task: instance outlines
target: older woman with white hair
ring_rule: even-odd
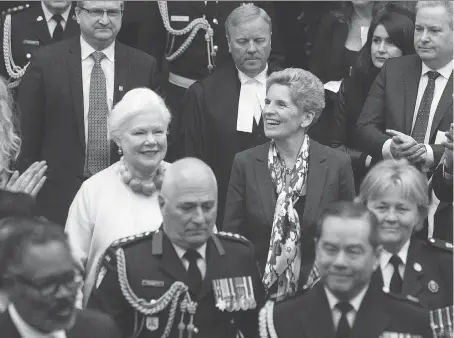
[[[150,89],[144,88],[130,90],[113,109],[108,118],[109,137],[116,143],[123,155],[121,160],[93,176],[84,182],[74,199],[70,208],[65,229],[76,261],[85,272],[82,304],[85,305],[95,282],[97,268],[105,251],[115,240],[147,231],[153,231],[159,228],[162,222],[162,218],[157,198],[159,193],[164,172],[169,163],[163,162],[167,149],[167,132],[171,116],[162,98]]]
[[[260,270],[264,273],[263,282],[269,294],[276,294],[277,299],[283,299],[295,293],[301,287],[312,283],[316,272],[313,266],[315,251],[314,243],[315,223],[326,206],[332,202],[342,200],[352,200],[355,195],[352,170],[349,157],[343,153],[315,142],[308,137],[307,130],[319,117],[324,107],[324,88],[320,80],[308,71],[290,68],[272,74],[267,80],[265,106],[262,112],[265,134],[272,141],[239,153],[234,158],[229,185],[223,226],[224,230],[242,234],[254,244]]]
[[[379,236],[383,249],[380,259],[380,265],[375,276],[383,286],[395,294],[412,297],[419,300],[419,304],[427,309],[438,309],[453,305],[453,248],[451,243],[431,238],[424,240],[416,239],[413,233],[421,229],[427,216],[429,204],[427,177],[406,160],[385,160],[374,166],[365,177],[361,185],[358,200],[363,203],[377,216],[379,223]]]

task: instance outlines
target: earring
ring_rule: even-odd
[[[118,155],[120,155],[120,157],[123,153],[121,148],[119,147],[117,151]]]

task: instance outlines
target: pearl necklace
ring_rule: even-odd
[[[142,194],[146,196],[150,196],[157,190],[161,190],[162,181],[165,170],[161,163],[150,179],[144,180],[137,178],[133,177],[127,166],[124,162],[123,157],[122,157],[119,164],[118,171],[124,183],[131,188],[133,192]]]

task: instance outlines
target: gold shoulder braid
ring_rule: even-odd
[[[125,255],[123,249],[119,248],[116,253],[118,277],[121,290],[125,298],[132,307],[136,311],[145,316],[149,316],[159,313],[170,305],[169,317],[165,328],[161,338],[166,338],[170,334],[175,317],[178,301],[182,295],[182,299],[180,304],[181,316],[180,321],[178,325],[179,337],[183,338],[185,328],[188,332],[188,338],[192,338],[193,333],[197,333],[198,331],[193,322],[197,307],[197,303],[192,300],[188,292],[188,287],[183,283],[179,281],[173,283],[167,292],[166,292],[157,300],[153,299],[149,301],[138,297],[133,291],[127,279]],[[184,325],[184,318],[186,311],[189,315],[189,325]],[[134,335],[139,333],[134,331]]]
[[[173,61],[182,55],[191,44],[199,30],[202,29],[206,31],[205,38],[207,45],[207,51],[208,63],[207,67],[210,73],[215,66],[215,58],[217,50],[214,45],[213,38],[213,30],[208,21],[204,18],[198,18],[189,23],[186,27],[180,30],[176,30],[171,27],[170,24],[167,1],[158,1],[159,10],[166,30],[171,37],[172,35],[172,42],[166,57],[166,61]],[[189,34],[189,35],[182,45],[172,54],[171,54],[173,47],[174,36],[179,36]]]
[[[273,322],[274,301],[269,300],[265,305],[259,312],[259,330],[260,338],[279,338],[275,330],[274,321]]]
[[[11,48],[11,16],[10,12],[5,15],[3,27],[3,54],[5,66],[7,72],[9,76],[12,80],[12,82],[9,82],[7,86],[11,89],[17,87],[19,84],[21,79],[30,63],[29,61],[24,67],[17,66],[13,59]],[[26,6],[28,9],[28,4]]]

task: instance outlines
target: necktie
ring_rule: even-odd
[[[189,266],[187,272],[187,282],[189,289],[193,294],[197,294],[201,284],[202,280],[202,276],[200,271],[197,265],[197,260],[201,258],[201,256],[196,250],[190,249],[186,251],[183,257],[189,261]]]
[[[394,270],[390,283],[390,291],[395,294],[401,294],[402,292],[402,286],[403,282],[399,272],[399,267],[402,262],[398,255],[393,255],[389,261],[392,266],[393,266]]]
[[[348,302],[338,302],[340,303],[336,304],[336,308],[341,312],[341,316],[339,321],[338,324],[336,334],[336,338],[349,338],[351,333],[351,328],[347,318],[347,314],[353,309],[352,305]]]
[[[101,60],[105,57],[104,53],[96,51],[91,54],[95,62],[91,74],[90,83],[89,100],[88,123],[87,158],[87,167],[89,175],[93,175],[109,166],[109,144],[107,136],[107,123],[108,107],[107,102],[106,79],[101,66]]]
[[[419,143],[424,143],[424,141],[428,125],[429,119],[430,110],[433,99],[435,86],[435,81],[440,74],[434,70],[427,72],[428,79],[428,83],[426,87],[420,104],[415,122],[411,136]]]
[[[61,41],[63,37],[63,27],[61,23],[61,22],[63,19],[62,15],[56,14],[54,15],[53,15],[52,19],[55,20],[57,24],[54,30],[53,34],[52,39],[54,42]]]

